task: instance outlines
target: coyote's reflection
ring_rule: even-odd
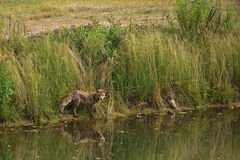
[[[63,124],[60,129],[61,136],[67,141],[75,145],[75,152],[73,156],[74,159],[103,159],[110,160],[114,156],[111,152],[111,149],[109,143],[110,142],[105,142],[105,138],[103,132],[107,135],[109,130],[106,127],[109,122],[103,121],[96,121],[95,119],[89,120],[85,119],[87,120],[81,120],[75,121],[68,123]],[[109,141],[109,137],[108,140]]]
[[[67,140],[75,145],[86,143],[91,143],[89,142],[98,143],[99,145],[103,145],[105,142],[105,138],[102,132],[99,130],[94,126],[95,122],[94,121],[90,121],[86,127],[86,125],[84,126],[81,125],[81,122],[74,121],[72,122],[67,124],[63,124],[61,127],[60,131],[63,137],[63,138]],[[86,124],[85,122],[84,124]]]

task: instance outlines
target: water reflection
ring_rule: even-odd
[[[98,143],[99,145],[103,145],[101,144],[105,143],[105,138],[101,130],[94,129],[94,127],[91,120],[88,126],[90,128],[83,130],[82,128],[78,127],[82,125],[76,121],[74,121],[68,124],[62,124],[60,131],[60,132],[64,139],[68,140],[69,142],[75,144],[73,145],[77,145],[83,143],[90,143],[88,142]]]
[[[194,160],[211,159],[238,160],[240,156],[239,147],[240,149],[240,127],[239,125],[240,119],[238,110],[223,110],[216,111],[208,111],[196,112],[185,114],[180,114],[164,116],[155,116],[135,118],[108,120],[88,120],[88,119],[62,124],[57,127],[28,127],[9,129],[0,129],[0,159],[7,160],[27,160],[40,159],[44,160],[49,159],[53,160],[70,159],[101,159],[140,160],[153,160],[157,159],[168,160]]]

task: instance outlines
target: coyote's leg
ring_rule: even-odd
[[[76,114],[77,109],[80,104],[80,99],[77,99],[77,98],[72,101],[74,101],[74,105],[73,108],[74,106],[73,112],[74,116],[77,116],[77,112]]]
[[[72,101],[72,97],[70,96],[68,96],[64,98],[60,106],[61,113],[64,113],[64,110],[67,105]]]
[[[64,108],[65,110],[66,105],[62,105],[60,106],[61,108],[61,113],[64,113]]]
[[[94,105],[90,105],[88,109],[88,111],[91,117],[94,117],[92,116],[96,113],[96,109]]]

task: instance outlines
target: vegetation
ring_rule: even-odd
[[[226,104],[238,100],[240,85],[240,47],[239,24],[237,23],[236,8],[230,7],[224,7],[219,4],[211,8],[213,4],[207,0],[201,0],[189,2],[188,0],[177,0],[176,5],[176,12],[177,22],[169,26],[135,26],[123,27],[118,23],[112,21],[110,26],[103,26],[96,22],[89,27],[80,27],[73,29],[63,29],[56,33],[50,33],[40,38],[26,38],[23,33],[24,27],[20,22],[12,26],[7,40],[2,33],[0,54],[2,58],[0,62],[0,91],[1,119],[24,117],[30,119],[39,120],[44,114],[53,115],[59,111],[58,106],[61,98],[76,88],[87,91],[93,91],[97,88],[105,88],[109,94],[109,98],[102,103],[98,104],[98,112],[99,117],[121,113],[125,114],[139,109],[140,104],[144,101],[145,107],[154,107],[158,110],[165,109],[165,104],[163,94],[167,93],[176,100],[179,107],[184,106],[198,108],[208,104],[217,103]],[[3,24],[0,31],[4,30]]]
[[[12,76],[7,67],[7,64],[5,63],[0,63],[0,72],[1,76],[0,77],[0,107],[1,105],[0,112],[0,118],[2,119],[6,119],[10,118],[11,114],[13,114],[15,110],[15,108],[11,109],[10,108],[11,103],[15,92],[15,82]]]

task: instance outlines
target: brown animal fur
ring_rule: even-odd
[[[73,112],[74,116],[77,116],[77,108],[78,108],[80,104],[89,104],[90,106],[90,110],[89,110],[91,117],[94,108],[93,106],[99,101],[105,98],[106,93],[105,92],[103,89],[99,89],[95,92],[89,93],[78,90],[76,90],[71,93],[63,99],[61,104],[60,105],[61,113],[64,113],[64,109],[72,102],[73,102]]]
[[[165,89],[163,90],[161,95],[164,101],[165,104],[168,108],[175,109],[173,110],[177,109],[177,106],[175,101],[173,97],[173,94],[169,88],[169,90]]]

